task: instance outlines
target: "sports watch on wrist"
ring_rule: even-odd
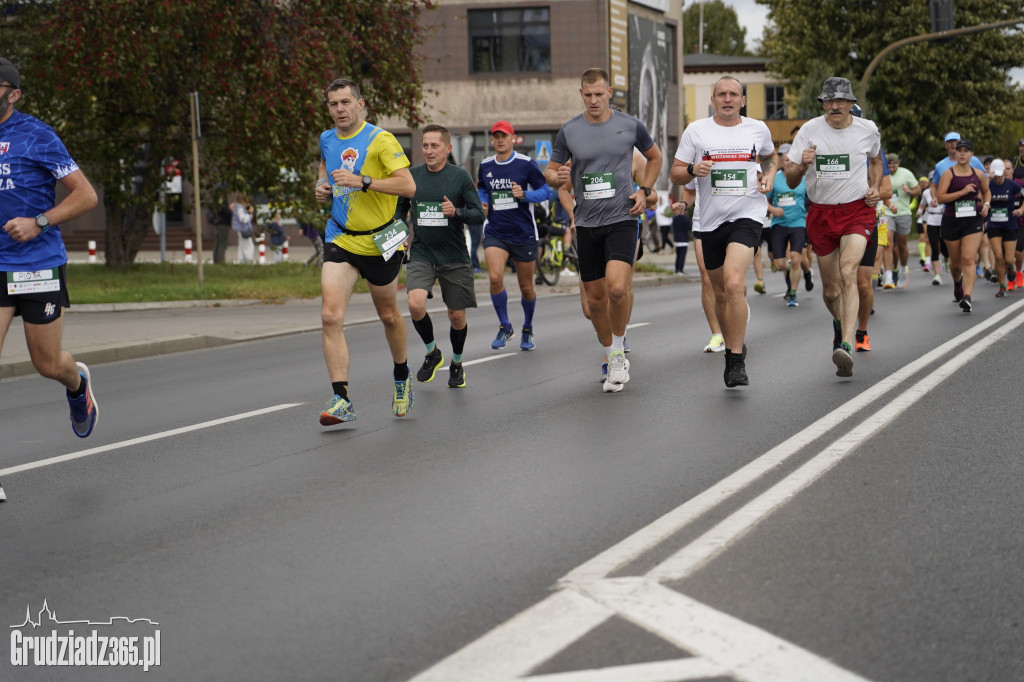
[[[50,223],[49,218],[44,214],[40,214],[36,216],[35,221],[36,225],[44,232],[48,230]]]
[[[687,169],[687,173],[694,177],[695,177],[694,168],[694,167],[692,162],[688,164]]]
[[[640,186],[639,189],[643,191],[647,197],[651,197],[652,189],[649,187]]]
[[[362,187],[361,191],[366,192],[369,188],[373,180],[372,178],[366,175],[362,175],[361,178],[362,183]]]

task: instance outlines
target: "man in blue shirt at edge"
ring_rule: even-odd
[[[536,302],[534,275],[537,255],[538,233],[530,204],[549,200],[558,195],[547,185],[537,163],[525,155],[514,151],[515,135],[512,125],[506,121],[499,121],[492,126],[489,137],[496,154],[483,160],[478,170],[478,191],[487,219],[482,243],[489,276],[490,296],[501,326],[491,346],[493,350],[502,349],[515,334],[507,312],[507,293],[504,287],[504,269],[509,256],[514,260],[524,314],[520,349],[528,352],[534,348],[533,318]]]
[[[98,415],[88,368],[62,349],[63,309],[70,306],[65,275],[67,257],[58,224],[77,218],[97,205],[97,194],[52,128],[33,117],[15,110],[14,106],[21,98],[20,73],[9,60],[0,57],[0,229],[0,276],[4,287],[0,292],[0,348],[15,314],[23,317],[26,343],[34,366],[41,376],[57,381],[66,386],[73,430],[82,439],[92,434]],[[58,179],[70,193],[55,206],[55,187]],[[0,501],[7,499],[0,486]]]

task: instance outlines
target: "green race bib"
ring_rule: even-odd
[[[960,200],[955,202],[954,207],[956,218],[973,217],[977,215],[975,200]]]
[[[602,173],[584,173],[582,177],[584,194],[585,200],[613,198],[615,195],[615,182],[614,173],[610,172]]]
[[[417,202],[417,226],[448,226],[448,218],[443,214],[441,206],[442,202]]]
[[[850,158],[848,154],[835,154],[831,155],[817,155],[815,159],[816,177],[824,179],[842,179],[851,177],[851,171]]]
[[[741,196],[746,194],[748,190],[747,175],[747,169],[711,169],[712,195],[726,195]]]
[[[518,203],[511,190],[496,190],[491,193],[492,202],[491,207],[492,210],[508,210],[517,208]]]
[[[388,227],[372,235],[372,239],[381,253],[385,261],[389,260],[398,248],[405,240],[408,236],[407,228],[404,222],[399,219],[395,219]]]

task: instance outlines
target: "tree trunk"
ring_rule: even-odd
[[[113,270],[120,270],[133,264],[148,229],[152,226],[152,206],[148,207],[144,204],[136,205],[123,209],[105,197],[104,202],[106,216],[105,259],[106,267]]]

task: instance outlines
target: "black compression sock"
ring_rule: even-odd
[[[409,368],[407,362],[394,364],[394,381],[406,381],[409,377]]]
[[[332,382],[332,388],[335,394],[342,398],[348,399],[348,381],[340,381],[338,382]]]

